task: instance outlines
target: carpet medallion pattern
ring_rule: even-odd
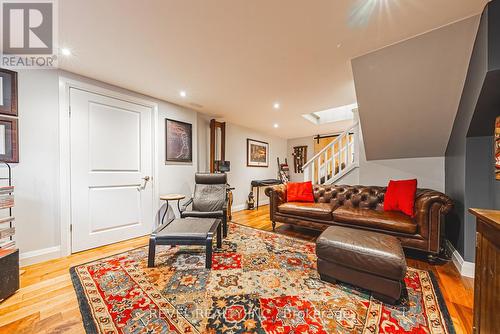
[[[447,310],[432,274],[426,271],[409,268],[405,280],[407,290],[397,306],[386,305],[371,297],[370,293],[345,284],[331,284],[321,281],[316,270],[315,244],[231,223],[229,236],[224,240],[222,249],[214,249],[212,270],[204,269],[204,248],[188,247],[157,247],[156,268],[147,268],[147,248],[141,248],[71,268],[71,274],[78,297],[85,327],[88,333],[269,333],[276,334],[295,333],[454,333]]]

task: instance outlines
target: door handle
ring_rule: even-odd
[[[144,190],[146,187],[149,180],[150,182],[150,176],[146,176],[141,179],[144,180],[144,184],[141,186],[137,187],[137,190],[140,191]]]

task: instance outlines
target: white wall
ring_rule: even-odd
[[[60,229],[59,144],[59,78],[61,76],[149,100],[158,104],[158,171],[158,183],[160,193],[180,193],[191,196],[194,186],[194,175],[198,168],[198,155],[197,124],[198,112],[174,104],[149,97],[66,72],[53,70],[28,70],[19,72],[19,115],[20,163],[14,166],[13,173],[16,201],[14,212],[16,219],[16,239],[21,255],[23,265],[54,257],[60,256],[59,247],[61,243]],[[175,119],[193,124],[193,163],[185,164],[165,164],[165,118]]]
[[[444,166],[445,158],[441,157],[407,158],[399,159],[373,160],[367,161],[362,128],[360,134],[360,154],[358,175],[359,179],[359,184],[366,185],[387,186],[389,180],[408,179],[416,178],[418,183],[418,188],[428,188],[444,192],[445,184],[445,170]],[[341,179],[338,183],[352,184],[348,178],[353,176],[352,174],[345,179]],[[397,142],[397,137],[393,139]]]
[[[268,179],[276,179],[278,175],[277,156],[283,162],[287,154],[287,143],[286,139],[271,136],[249,129],[228,123],[226,125],[226,160],[231,161],[231,170],[228,174],[228,182],[231,186],[236,188],[233,194],[233,207],[235,211],[246,208],[246,203],[248,195],[251,190],[251,180]],[[246,152],[247,138],[263,141],[269,143],[269,167],[265,168],[261,167],[247,167]],[[268,203],[268,199],[264,192],[265,187],[261,187],[260,194],[259,204]]]
[[[359,179],[360,184],[368,185],[387,186],[390,179],[410,179],[417,178],[419,188],[428,188],[444,192],[444,157],[430,157],[428,158],[416,158],[400,159],[378,160],[360,162]],[[340,180],[339,183],[347,183],[350,181]]]
[[[283,162],[287,152],[287,143],[286,139],[271,136],[246,128],[230,123],[226,123],[226,146],[225,159],[231,162],[231,170],[228,174],[228,183],[236,189],[233,192],[233,211],[237,211],[246,209],[246,203],[251,187],[251,180],[272,179],[278,178],[277,156]],[[199,113],[198,120],[198,132],[199,144],[198,151],[207,153],[199,155],[198,168],[200,172],[208,172],[210,164],[209,150],[210,146],[210,117]],[[247,138],[268,142],[270,154],[269,167],[247,167],[246,154],[246,142]],[[264,192],[265,187],[261,187],[260,192],[259,205],[270,203]]]
[[[236,189],[233,192],[233,211],[237,211],[246,209],[246,202],[251,188],[250,184],[252,180],[268,179],[276,179],[278,175],[277,156],[283,162],[287,154],[287,140],[277,137],[266,135],[254,130],[243,127],[230,123],[226,123],[226,146],[225,159],[231,162],[231,170],[228,174],[228,183]],[[269,143],[269,167],[247,167],[246,152],[247,138],[263,141]],[[211,117],[199,113],[198,124],[199,151],[205,150],[206,154],[203,155],[206,161],[199,161],[198,165],[200,172],[209,171],[209,160],[210,132],[209,125]],[[261,187],[260,192],[259,205],[268,203],[269,199],[264,193],[265,187]]]
[[[287,154],[288,162],[290,169],[290,180],[293,182],[302,182],[304,179],[304,173],[296,173],[295,174],[293,164],[294,166],[293,147],[298,146],[307,146],[307,151],[306,162],[310,160],[314,155],[314,141],[313,136],[304,137],[291,139],[287,140]]]
[[[194,191],[194,175],[198,169],[198,157],[197,116],[197,112],[168,102],[155,100],[158,104],[159,114],[159,129],[157,138],[159,146],[159,166],[158,164],[159,188],[160,194],[177,193],[184,194],[188,199]],[[192,124],[192,132],[193,163],[179,163],[165,162],[166,149],[165,146],[166,142],[165,127],[165,119],[168,118]],[[172,205],[175,211],[177,211],[177,205]]]
[[[58,71],[44,70],[28,70],[18,72],[19,128],[19,141],[20,163],[13,165],[13,183],[15,187],[15,206],[12,213],[16,218],[16,241],[21,253],[22,258],[26,253],[51,248],[47,252],[57,253],[60,242],[59,213],[59,92]]]
[[[198,172],[210,172],[210,120],[212,117],[204,114],[198,113],[198,117],[197,121],[198,127],[197,126],[198,138]]]

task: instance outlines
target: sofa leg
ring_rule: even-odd
[[[272,227],[273,233],[275,231],[276,223],[275,221],[272,221]]]
[[[427,257],[428,262],[431,264],[436,264],[438,260],[438,257],[436,255],[432,254],[428,254]]]

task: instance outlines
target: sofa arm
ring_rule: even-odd
[[[270,199],[270,217],[271,221],[274,221],[274,215],[277,210],[278,206],[286,202],[286,185],[281,184],[276,186],[268,187],[265,189],[265,193]]]
[[[450,212],[453,207],[453,201],[446,195],[438,191],[427,189],[418,189],[415,200],[415,216],[417,217],[420,215],[427,215],[432,206],[435,204],[439,205],[439,209],[441,214],[445,215]]]
[[[444,216],[452,210],[453,206],[453,201],[446,195],[438,191],[427,189],[419,189],[417,192],[415,202],[415,219],[418,225],[419,234],[425,238],[429,238],[429,251],[435,252],[439,252],[440,244],[442,236],[441,233],[444,226]]]

